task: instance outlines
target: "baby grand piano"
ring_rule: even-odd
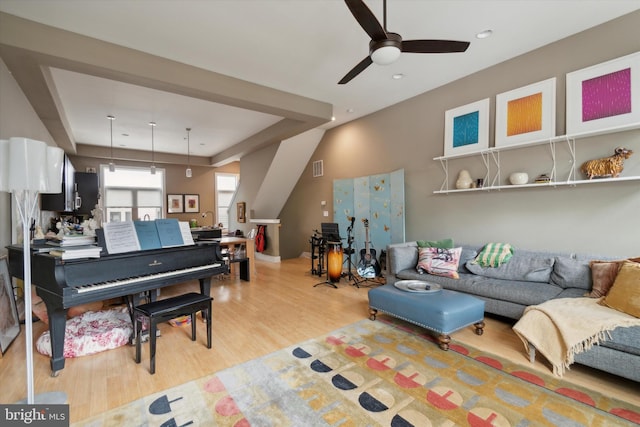
[[[35,252],[31,253],[32,282],[47,308],[52,349],[51,366],[52,376],[56,376],[64,368],[65,360],[63,355],[67,312],[69,307],[91,302],[136,294],[195,279],[199,280],[201,294],[210,295],[211,276],[225,273],[228,269],[222,260],[219,244],[214,241],[192,245],[105,255],[98,258],[93,258],[63,261],[59,258],[48,254]],[[8,246],[9,272],[14,277],[23,279],[23,249],[18,246]]]

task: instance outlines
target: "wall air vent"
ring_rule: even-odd
[[[319,161],[314,161],[312,165],[313,173],[313,177],[322,177],[323,175],[323,160],[317,160]]]

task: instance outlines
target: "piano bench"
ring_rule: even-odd
[[[211,315],[212,297],[198,293],[189,293],[148,303],[134,307],[134,322],[136,337],[136,352],[135,359],[136,363],[140,363],[141,359],[141,345],[142,321],[145,316],[149,321],[150,365],[150,373],[155,374],[156,334],[157,324],[163,322],[182,316],[191,315],[192,342],[196,340],[196,321],[195,316],[198,311],[203,311],[203,316],[206,320],[207,336],[207,348],[211,349]]]

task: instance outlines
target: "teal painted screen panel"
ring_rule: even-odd
[[[347,246],[347,229],[350,225],[350,216],[355,217],[353,232],[354,242],[353,246],[356,250],[355,262],[359,259],[361,250],[365,249],[366,233],[363,220],[367,218],[369,227],[369,241],[377,256],[388,244],[403,242],[405,234],[404,209],[404,170],[400,169],[391,173],[374,175],[349,179],[334,180],[334,216],[333,221],[339,224],[340,233],[343,238],[343,247]]]

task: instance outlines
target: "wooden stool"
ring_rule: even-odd
[[[211,349],[211,315],[212,297],[198,293],[188,293],[181,295],[152,302],[134,307],[134,319],[136,335],[136,354],[135,359],[136,363],[140,363],[141,359],[141,348],[142,316],[149,318],[150,366],[150,373],[155,374],[156,335],[157,323],[164,322],[182,316],[187,315],[191,315],[192,341],[196,341],[196,329],[195,314],[202,309],[207,327],[207,348]]]

